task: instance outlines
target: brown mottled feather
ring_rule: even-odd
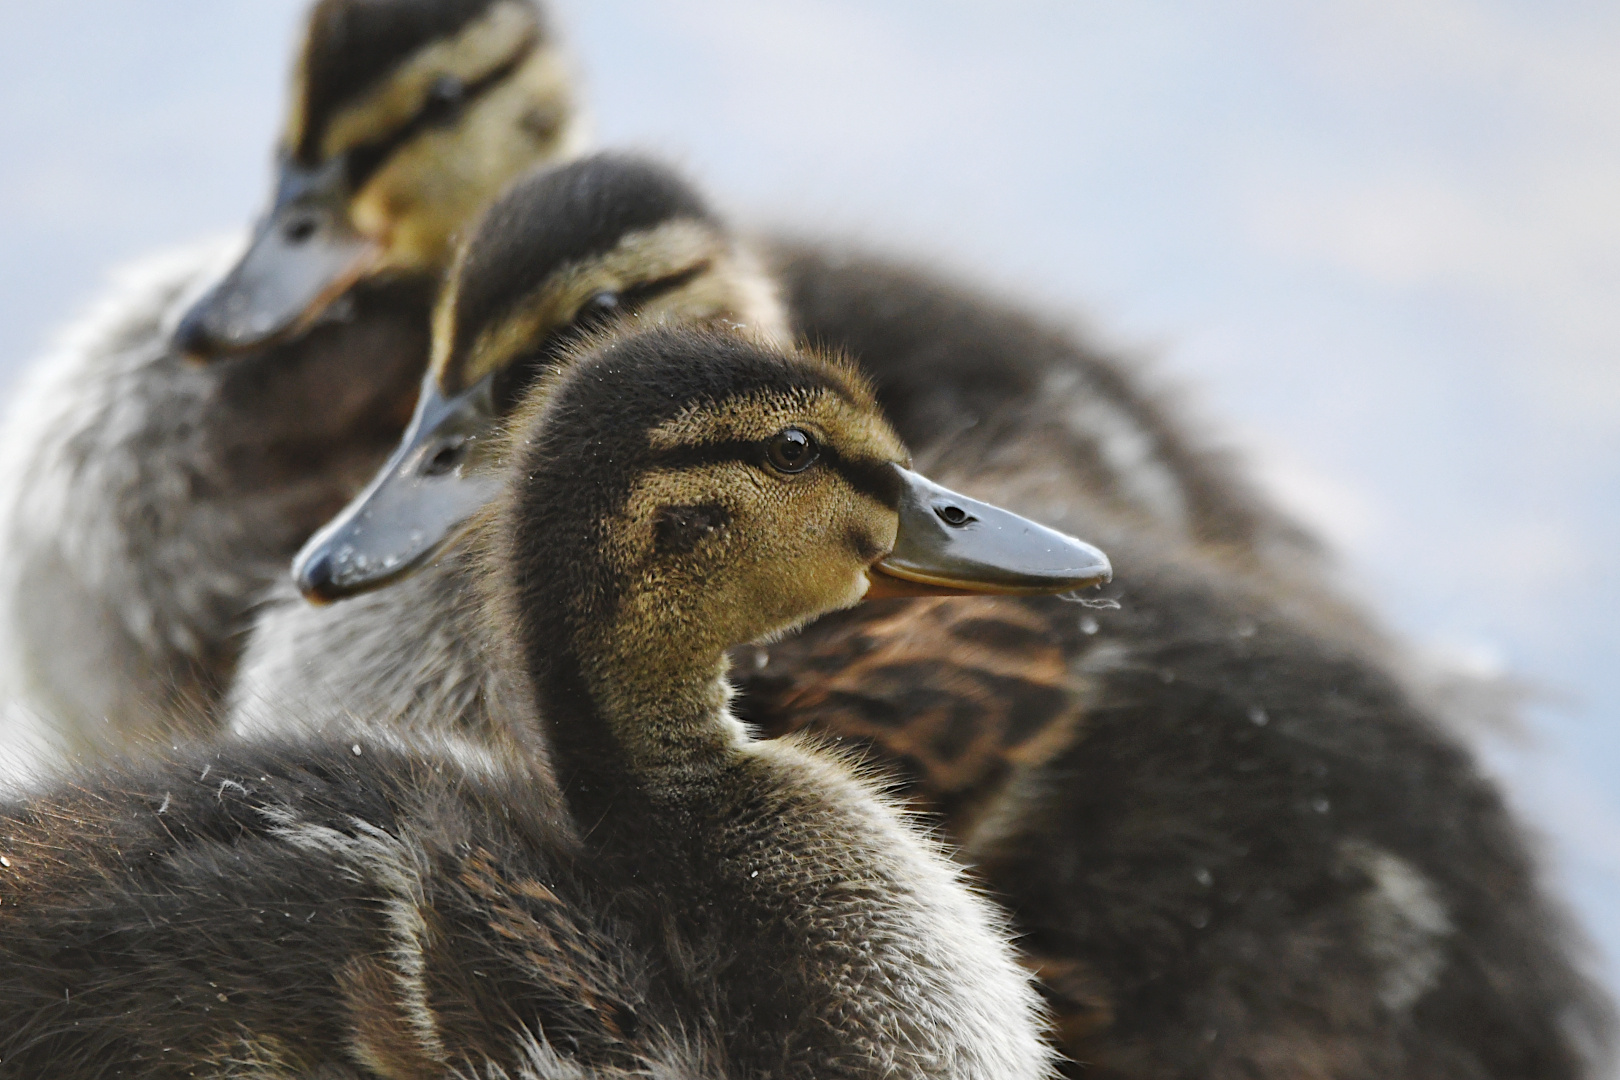
[[[738,711],[771,738],[806,728],[872,746],[875,759],[898,770],[906,795],[922,808],[945,817],[956,834],[1016,768],[1038,765],[1069,744],[1076,732],[1081,710],[1064,654],[1043,612],[1010,597],[973,597],[880,601],[831,616],[772,648],[752,647],[737,651],[744,695]]]

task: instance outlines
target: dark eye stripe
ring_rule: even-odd
[[[819,445],[820,457],[816,465],[831,468],[859,492],[892,509],[898,508],[900,491],[899,477],[891,463],[864,459],[847,459],[825,443]],[[677,447],[654,453],[653,467],[676,469],[731,462],[737,462],[768,470],[779,476],[767,463],[765,455],[766,441],[729,440]]]
[[[873,461],[866,459],[857,460],[843,459],[831,454],[834,463],[833,467],[858,491],[890,509],[898,509],[900,496],[900,478],[893,463]],[[824,459],[830,455],[823,448]]]
[[[495,400],[499,416],[508,415],[543,373],[555,363],[566,345],[615,318],[634,313],[652,299],[683,286],[710,269],[710,261],[704,260],[692,266],[664,277],[634,285],[620,293],[617,309],[595,318],[580,320],[580,312],[573,320],[548,332],[536,348],[518,354],[496,374]],[[438,378],[446,396],[465,390],[465,356],[458,356],[449,363]]]
[[[703,260],[689,267],[661,278],[635,284],[619,292],[619,301],[621,309],[635,310],[649,301],[686,285],[711,268],[710,260]]]
[[[351,190],[359,190],[400,147],[440,120],[439,112],[444,106],[430,93],[425,103],[407,122],[393,132],[374,142],[360,144],[344,152],[345,168]],[[517,51],[509,58],[478,79],[464,85],[456,107],[461,112],[465,112],[481,97],[507,78],[532,55],[539,43],[539,31],[531,31]]]

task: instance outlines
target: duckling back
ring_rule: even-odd
[[[1120,558],[1121,610],[1086,612],[1034,602],[1084,681],[1082,718],[1070,744],[1022,767],[964,834],[964,852],[1012,911],[1024,948],[1046,978],[1071,1056],[1126,1075],[1297,1077],[1307,1066],[1339,1079],[1607,1076],[1615,1037],[1614,1007],[1585,964],[1590,948],[1561,905],[1543,853],[1478,760],[1380,661],[1344,639],[1325,634],[1253,583],[1142,543]]]
[[[661,954],[657,938],[614,914],[626,896],[582,858],[576,834],[521,762],[450,741],[408,743],[362,735],[343,741],[221,746],[156,762],[110,765],[0,810],[0,1076],[104,1077],[111,1061],[122,1076],[541,1076],[730,1076],[711,1015],[672,987],[666,973],[680,957]]]

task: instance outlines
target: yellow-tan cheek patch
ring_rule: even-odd
[[[620,512],[606,522],[602,554],[611,570],[624,584],[622,617],[637,619],[655,612],[660,624],[687,622],[695,632],[735,641],[775,631],[795,621],[856,602],[865,591],[865,563],[873,546],[882,552],[892,548],[897,522],[895,513],[856,491],[836,473],[820,472],[787,478],[774,476],[746,463],[727,461],[676,469],[653,469],[640,476]],[[720,508],[713,536],[673,551],[659,545],[660,525],[670,508]]]
[[[784,347],[792,341],[788,319],[774,281],[764,271],[751,251],[731,243],[705,260],[707,269],[690,282],[650,299],[636,313],[640,325],[717,325],[771,346]]]
[[[409,121],[422,109],[437,79],[447,75],[471,84],[531,46],[540,32],[532,8],[515,0],[501,0],[451,39],[425,46],[392,73],[382,85],[353,104],[337,112],[321,137],[321,158],[326,161],[351,148],[387,135]],[[302,126],[302,109],[297,109],[298,123]]]
[[[658,526],[662,511],[667,507],[718,505],[727,508],[726,531],[729,537],[734,522],[743,529],[752,515],[732,513],[741,506],[758,506],[782,495],[768,489],[768,481],[753,468],[741,462],[720,462],[677,469],[654,469],[640,476],[619,513],[604,534],[609,538],[604,552],[616,573],[625,574],[647,565],[655,553]]]

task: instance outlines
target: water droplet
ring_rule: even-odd
[[[362,756],[362,747],[357,743],[351,746],[351,752],[356,756]]]
[[[1262,707],[1254,706],[1248,710],[1248,719],[1257,726],[1263,727],[1268,723],[1269,718],[1266,712]]]
[[[1079,604],[1084,607],[1096,610],[1118,610],[1121,606],[1116,599],[1084,596],[1079,590],[1074,590],[1058,594],[1058,598],[1065,601]]]
[[[1330,803],[1328,799],[1324,797],[1318,797],[1312,801],[1312,808],[1318,813],[1327,813],[1330,809]]]
[[[1207,887],[1211,885],[1213,880],[1211,872],[1206,868],[1200,867],[1195,870],[1194,875],[1199,884]]]
[[[1094,635],[1099,631],[1100,627],[1098,621],[1093,617],[1088,615],[1081,618],[1079,624],[1080,630],[1087,635]]]

